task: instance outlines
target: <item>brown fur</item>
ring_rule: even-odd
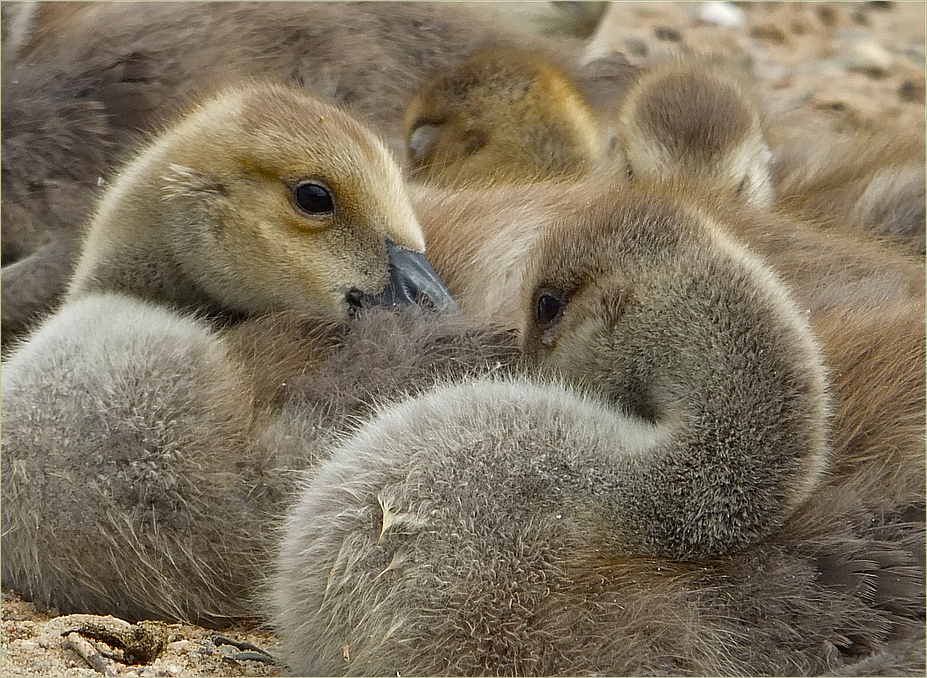
[[[89,213],[101,189],[99,185],[114,161],[117,139],[128,144],[129,137],[109,123],[102,103],[80,95],[87,82],[56,77],[42,68],[23,65],[16,72],[3,60],[3,99],[0,113],[3,138],[2,258],[3,296],[2,347],[4,352],[48,311],[53,310],[66,289],[79,252],[79,236],[75,224]]]
[[[117,124],[145,129],[151,113],[161,119],[179,104],[252,76],[301,85],[351,107],[389,134],[400,131],[403,107],[426,76],[454,65],[483,45],[534,44],[538,38],[509,26],[502,27],[477,5],[428,3],[322,3],[295,5],[287,3],[175,3],[170,11],[156,3],[128,6],[122,3],[50,2],[37,6],[26,34],[18,42],[16,64],[43,63],[72,77],[124,64],[136,66],[121,85],[127,95],[133,84],[141,99],[127,97],[123,105],[145,108],[114,108]],[[628,75],[628,62],[618,55],[599,59],[587,78],[575,65],[581,88],[588,87],[602,97],[613,97],[614,86]],[[577,63],[582,44],[568,39],[544,38],[550,49],[561,52],[565,63]],[[95,94],[119,94],[121,89],[103,80],[92,88]]]
[[[554,56],[509,49],[484,51],[432,81],[412,102],[407,113],[406,142],[418,177],[447,184],[525,181],[582,174],[594,169],[603,174],[603,159],[614,165],[626,164],[630,176],[692,183],[728,199],[740,196],[756,204],[772,206],[787,216],[828,228],[855,229],[892,239],[923,255],[924,217],[923,138],[912,134],[899,140],[882,135],[822,141],[801,136],[788,141],[783,138],[787,119],[771,126],[761,115],[759,103],[745,79],[712,64],[659,62],[636,74],[635,82],[617,88],[617,152],[606,157],[569,138],[572,131],[604,126],[590,118],[592,108],[575,105],[577,93],[555,98],[542,91],[554,72],[563,86],[570,86],[566,74],[558,70]],[[530,82],[534,84],[515,104],[511,93]],[[768,135],[776,139],[777,157],[773,158],[765,140]],[[531,153],[547,144],[555,149],[535,156]],[[550,164],[560,153],[563,163]],[[564,102],[554,108],[549,101]]]
[[[429,245],[429,257],[465,311],[514,328],[520,315],[519,290],[526,258],[538,236],[556,222],[578,219],[583,206],[603,192],[627,190],[622,180],[608,181],[586,180],[569,183],[545,182],[530,186],[445,191],[430,189],[413,189],[413,199]],[[852,228],[826,230],[779,214],[744,207],[707,192],[679,183],[673,188],[682,198],[699,202],[707,215],[724,223],[726,229],[757,252],[782,275],[801,305],[813,313],[838,306],[872,309],[891,299],[923,298],[925,286],[924,263]]]
[[[710,89],[682,73],[670,73],[663,76],[659,89],[653,92],[646,100],[639,103],[641,132],[676,143],[668,143],[668,149],[678,161],[690,153],[694,162],[709,163],[727,148],[733,145],[750,132],[754,122],[748,109],[742,106],[740,98],[735,90],[722,88]],[[719,124],[706,130],[694,123],[704,120],[718,120]],[[676,97],[682,98],[687,105],[686,116],[678,108],[679,102]]]
[[[532,33],[538,33],[542,35],[570,35],[583,39],[588,38],[596,28],[607,7],[608,2],[565,2],[515,3],[504,1],[498,2],[481,2],[479,6],[480,13],[486,12],[510,24],[514,30],[523,30],[528,26]]]
[[[834,474],[853,479],[854,489],[870,505],[890,500],[900,505],[923,499],[925,467],[924,437],[925,433],[925,338],[924,305],[922,299],[888,303],[875,310],[837,309],[812,320],[813,326],[823,345],[833,387],[834,403],[834,445],[841,453],[835,460]]]
[[[249,3],[176,3],[169,8],[154,2],[129,6],[119,3],[49,3],[37,5],[32,31],[10,69],[9,81],[35,79],[34,65],[43,64],[42,76],[65,86],[79,81],[83,97],[98,101],[110,123],[120,129],[148,130],[179,112],[186,105],[228,85],[257,77],[302,86],[351,108],[390,135],[399,135],[404,104],[429,73],[454,65],[484,43],[504,44],[520,38],[509,30],[501,32],[467,8],[424,3],[346,3],[332,4]],[[63,107],[66,92],[61,91],[61,101],[46,92],[45,99]],[[562,49],[576,53],[576,47],[567,41]],[[593,80],[608,81],[607,75],[595,74]],[[626,62],[613,61],[620,72]],[[4,94],[4,105],[16,97]]]
[[[783,143],[774,170],[774,179],[779,195],[778,208],[786,213],[816,223],[825,228],[851,228],[885,238],[912,253],[925,255],[925,151],[923,134],[886,134],[860,135],[844,138],[806,138],[800,135],[789,143]]]
[[[548,181],[531,186],[499,186],[483,189],[467,188],[454,191],[411,186],[413,201],[429,247],[429,258],[442,275],[464,312],[472,317],[513,329],[518,326],[521,313],[520,288],[526,254],[531,251],[540,233],[562,213],[568,213],[579,203],[571,197],[590,185]]]
[[[2,317],[4,354],[19,339],[26,336],[53,308],[53,299],[64,295],[73,270],[75,255],[81,245],[73,237],[63,234],[58,239],[45,245],[26,258],[4,267],[2,273],[0,313]]]
[[[820,131],[792,130],[802,120],[764,120],[757,97],[744,79],[715,66],[677,63],[658,63],[645,70],[618,106],[619,142],[631,173],[662,179],[697,182],[728,197],[739,195],[761,205],[772,205],[783,214],[821,227],[856,230],[893,240],[915,253],[924,254],[925,215],[924,134],[862,134],[841,138]],[[765,139],[772,139],[775,156],[769,151]]]
[[[102,104],[79,96],[82,84],[78,82],[62,83],[37,68],[29,68],[21,81],[3,64],[3,103],[0,117],[3,130],[3,158],[2,245],[4,266],[24,258],[61,236],[73,236],[74,216],[88,213],[99,190],[98,180],[107,174],[113,159],[113,134]],[[47,92],[56,88],[60,90],[60,99],[49,98]]]
[[[483,356],[485,363],[495,363],[497,369],[511,366],[516,356],[514,336],[476,326],[462,318],[419,318],[412,311],[403,316],[372,312],[351,323],[320,322],[319,318],[291,312],[253,318],[223,330],[223,340],[248,374],[255,408],[278,408],[298,393],[301,399],[313,398],[317,404],[346,412],[382,399],[391,399],[413,384],[417,373],[424,381],[429,371],[440,372],[439,364],[456,371],[478,370],[479,363],[471,360],[470,354]],[[403,348],[403,336],[410,333],[427,337],[428,349],[420,358]],[[367,334],[393,337],[374,348]]]

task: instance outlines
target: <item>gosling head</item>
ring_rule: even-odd
[[[404,186],[401,171],[379,139],[349,115],[306,94],[280,86],[256,85],[229,90],[189,111],[128,163],[106,192],[91,223],[71,292],[114,289],[186,307],[251,314],[294,309],[340,318],[368,304],[402,304],[420,300],[438,306],[453,305],[448,292],[424,258],[424,239]]]
[[[606,147],[598,119],[567,73],[544,54],[515,47],[492,47],[477,51],[457,67],[437,76],[423,86],[408,105],[405,118],[405,136],[410,168],[414,178],[435,182],[483,183],[500,181],[529,181],[580,174],[593,168],[601,158]]]
[[[602,395],[626,413],[661,430],[669,430],[684,439],[686,448],[736,457],[758,455],[771,462],[781,456],[790,468],[795,464],[796,481],[789,495],[770,502],[795,508],[820,481],[826,457],[828,402],[823,361],[807,320],[773,272],[729,234],[726,223],[694,195],[659,184],[636,183],[618,192],[607,186],[566,208],[560,221],[541,237],[527,269],[521,345],[528,361]]]
[[[695,181],[727,196],[735,196],[756,205],[768,206],[773,198],[770,170],[771,153],[764,139],[760,114],[745,87],[731,75],[702,66],[675,63],[659,66],[644,74],[630,90],[620,106],[618,115],[619,141],[630,178]]]

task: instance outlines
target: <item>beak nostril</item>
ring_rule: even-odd
[[[419,291],[415,297],[415,303],[427,311],[436,311],[438,307],[434,299],[424,291]]]
[[[362,298],[363,294],[359,289],[353,288],[347,292],[345,296],[345,299],[349,306],[355,307],[359,308],[362,304]]]
[[[361,291],[356,288],[351,288],[345,295],[345,303],[349,317],[356,317],[363,309],[365,305],[365,299],[366,295]]]

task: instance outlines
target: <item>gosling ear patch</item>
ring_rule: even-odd
[[[195,198],[227,196],[228,192],[224,184],[216,177],[208,173],[181,165],[170,164],[168,173],[163,178],[166,183],[163,188],[162,200],[171,200],[183,198]]]
[[[751,188],[751,182],[749,176],[745,175],[738,186],[735,192],[735,196],[739,198],[745,197],[749,192]]]
[[[619,288],[621,289],[608,291],[601,299],[603,315],[608,326],[613,327],[617,325],[621,320],[627,307],[634,297],[632,293],[629,289],[623,288]]]
[[[489,134],[485,132],[477,130],[472,130],[467,133],[465,140],[464,151],[466,155],[473,155],[485,146],[489,139]]]
[[[603,157],[615,159],[619,158],[622,152],[620,144],[621,142],[620,131],[613,125],[607,125],[603,130],[601,146]]]

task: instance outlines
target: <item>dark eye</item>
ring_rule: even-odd
[[[552,325],[559,317],[563,306],[561,300],[549,293],[541,293],[538,298],[536,312],[537,322],[540,329],[546,329]]]
[[[294,194],[295,200],[300,209],[309,214],[314,215],[326,215],[334,212],[334,201],[330,190],[325,186],[317,182],[304,182],[295,187]]]
[[[408,139],[407,148],[409,159],[414,162],[424,163],[427,157],[433,153],[435,145],[439,135],[440,127],[436,124],[427,123],[422,121],[417,121]]]

